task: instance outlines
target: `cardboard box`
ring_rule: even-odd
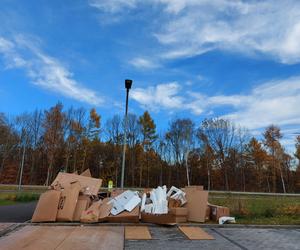
[[[59,201],[60,200],[61,192],[60,190],[49,190],[42,194],[41,194],[33,215],[31,221],[32,222],[51,222],[56,221],[57,214]]]
[[[69,186],[71,182],[72,183],[77,181],[80,183],[81,187],[85,189],[84,193],[88,195],[97,195],[100,188],[102,184],[102,180],[100,179],[92,178],[79,175],[72,174],[68,173],[64,173],[60,172],[55,179],[51,185],[52,186],[56,185],[56,183],[60,183],[63,188],[65,188]]]
[[[219,218],[223,216],[230,216],[230,211],[228,207],[219,206],[211,204],[209,205],[210,209],[210,216],[212,220],[218,222]]]
[[[180,200],[176,200],[172,198],[169,198],[168,201],[168,208],[174,208],[182,206],[181,205],[181,201]]]
[[[125,211],[124,211],[117,215],[113,216],[114,215],[109,215],[107,218],[107,219],[109,222],[120,223],[128,223],[126,222],[133,223],[138,223],[139,221],[140,214],[140,210],[139,206],[136,206],[131,212]]]
[[[81,215],[83,211],[87,210],[90,205],[90,203],[91,201],[89,196],[85,195],[79,195],[75,210],[74,212],[73,221],[80,221]]]
[[[206,210],[208,197],[208,193],[209,192],[201,190],[204,188],[201,186],[188,186],[190,187],[185,187],[184,191],[185,190],[187,202],[184,207],[188,208],[188,221],[195,222],[205,222]]]
[[[98,222],[99,214],[100,213],[100,209],[102,202],[100,199],[99,201],[95,202],[86,210],[82,212],[81,216],[80,221],[86,223],[93,223]]]
[[[141,214],[141,220],[142,222],[158,224],[163,225],[176,225],[176,219],[175,215],[171,213],[165,214],[151,214],[143,212]]]
[[[92,177],[91,173],[89,169],[90,168],[87,169],[79,175],[87,177]]]
[[[57,221],[72,221],[73,219],[76,206],[80,190],[81,190],[81,185],[77,182],[73,182],[62,191],[61,194],[58,205]]]
[[[175,215],[176,223],[182,223],[187,222],[188,210],[187,208],[182,207],[178,207],[176,208],[172,208],[171,207],[170,212]]]

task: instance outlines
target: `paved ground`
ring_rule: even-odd
[[[0,222],[24,222],[30,220],[34,211],[35,207],[37,202],[29,202],[27,203],[20,203],[16,205],[8,205],[0,206]]]
[[[125,241],[125,249],[142,249],[146,250],[162,249],[166,250],[170,249],[218,249],[227,250],[244,249],[242,250],[251,249],[261,249],[265,250],[272,249],[279,249],[300,250],[300,230],[292,229],[253,229],[213,228],[205,228],[204,230],[216,238],[213,240],[189,240],[180,232],[178,228],[150,227],[150,231],[152,236],[152,240],[144,241]]]
[[[213,228],[204,228],[204,230],[213,236],[216,240],[188,240],[184,234],[176,227],[167,227],[149,226],[149,228],[152,238],[151,240],[124,240],[124,249],[152,249],[162,249],[166,250],[171,249],[220,249],[224,250],[229,249],[235,250],[236,249],[261,249],[265,250],[272,249],[281,249],[300,250],[300,228],[282,229],[242,228],[220,228],[217,226]],[[36,202],[31,202],[10,206],[0,206],[0,236],[6,227],[10,227],[14,228],[11,223],[5,224],[1,222],[24,222],[30,220],[36,204]],[[20,228],[11,232],[7,235],[0,237],[0,250],[1,248],[1,243],[9,237],[11,239],[21,240],[17,233],[23,228]],[[94,226],[91,230],[101,234],[101,230],[103,230],[103,226]],[[87,248],[85,245],[85,249],[99,249],[96,245],[95,248]],[[75,227],[68,226],[73,231]],[[54,249],[45,247],[43,250],[50,249]],[[52,232],[54,226],[50,226]]]
[[[209,249],[236,250],[234,249],[250,250],[254,249],[273,250],[279,249],[300,250],[300,229],[274,229],[242,228],[205,228],[204,230],[215,238],[215,240],[190,240],[176,227],[168,227],[148,226],[152,237],[152,240],[123,240],[124,234],[123,226],[29,226],[18,228],[18,229],[0,237],[0,250],[4,246],[8,249],[37,249],[36,246],[43,250],[62,249],[107,249],[107,244],[109,244],[109,249],[133,249],[131,250],[140,249],[147,250],[162,249],[166,250],[170,249]]]

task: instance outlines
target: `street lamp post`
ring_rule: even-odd
[[[126,149],[127,133],[127,121],[128,105],[128,101],[129,91],[131,88],[132,84],[132,80],[127,79],[125,80],[126,96],[126,104],[125,115],[124,134],[123,151],[122,163],[121,180],[121,188],[125,187],[124,186],[124,182],[125,164]]]

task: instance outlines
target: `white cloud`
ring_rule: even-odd
[[[149,0],[114,0],[109,1],[101,0],[89,0],[90,5],[97,8],[103,13],[112,14],[112,20],[120,15],[130,15],[129,11],[138,8],[148,11],[155,11],[152,15],[156,17],[150,20],[149,25],[156,31],[153,35],[157,38],[158,42],[162,45],[165,51],[158,56],[163,59],[171,59],[196,56],[215,49],[237,52],[248,55],[264,55],[286,64],[291,64],[300,62],[300,2],[297,0],[268,0],[264,1],[256,0],[251,1],[237,0]],[[161,9],[166,13],[161,15]]]
[[[171,82],[173,83],[160,84],[154,87],[140,88],[133,89],[131,92],[131,96],[134,100],[138,102],[144,107],[148,109],[156,111],[162,109],[180,109],[183,103],[183,98],[178,95],[180,90],[180,86],[175,82]]]
[[[154,69],[159,67],[159,64],[156,63],[148,59],[139,57],[137,57],[128,62],[136,68],[141,69]]]
[[[96,92],[83,86],[74,79],[72,73],[67,70],[58,60],[44,53],[33,43],[23,38],[18,37],[14,40],[8,40],[0,36],[0,52],[4,57],[7,68],[21,68],[25,70],[32,82],[34,84],[50,91],[56,92],[67,97],[94,105],[99,105],[103,102],[102,98],[98,96]]]
[[[237,107],[237,111],[224,116],[233,120],[237,123],[252,129],[262,128],[270,124],[276,124],[280,126],[295,125],[300,125],[300,110],[297,108],[300,102],[300,77],[294,77],[288,79],[268,82],[253,89],[253,91],[247,97],[247,101],[243,102]]]
[[[165,10],[170,13],[170,19],[163,25],[161,30],[157,32],[156,37],[163,44],[168,45],[169,48],[164,57],[169,58],[186,57],[198,55],[210,50],[217,49],[237,51],[244,53],[253,53],[257,52],[269,55],[284,63],[295,63],[300,61],[300,42],[299,44],[300,32],[300,2],[295,0],[283,1],[274,0],[264,1],[234,1],[228,0],[214,1],[186,1],[160,0],[166,5]]]
[[[98,9],[105,12],[115,13],[119,13],[120,12],[124,9],[132,9],[136,7],[137,0],[89,0],[89,5]]]
[[[176,82],[164,84],[160,84],[154,87],[148,87],[144,89],[139,88],[132,91],[132,98],[144,107],[157,111],[164,109],[175,111],[181,111],[186,110],[196,115],[206,115],[210,114],[217,108],[226,106],[230,107],[233,111],[222,116],[227,118],[242,126],[255,130],[263,128],[271,124],[275,124],[281,126],[300,126],[300,109],[298,108],[300,101],[300,77],[294,77],[284,80],[278,80],[265,83],[253,88],[249,94],[239,95],[220,95],[208,96],[202,93],[186,91]]]

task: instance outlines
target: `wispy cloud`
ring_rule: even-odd
[[[104,100],[94,91],[85,87],[73,78],[72,73],[56,59],[41,51],[41,50],[35,43],[28,40],[23,37],[19,37],[9,40],[0,36],[0,54],[2,54],[5,60],[6,68],[19,68],[24,69],[33,84],[48,90],[79,101],[98,106],[102,104]]]
[[[295,0],[283,1],[274,0],[264,1],[238,1],[224,0],[220,1],[214,0],[209,1],[165,0],[160,1],[166,6],[165,9],[170,15],[170,19],[165,22],[161,30],[157,32],[156,37],[163,44],[167,45],[169,49],[163,56],[167,58],[173,58],[194,56],[216,49],[236,51],[242,53],[251,54],[262,53],[270,56],[284,63],[295,63],[300,61],[300,46],[299,42],[300,36],[300,18],[298,14],[300,10],[300,2]]]
[[[89,0],[89,5],[98,9],[105,12],[115,13],[119,13],[119,12],[124,10],[125,9],[130,9],[135,8],[138,1],[136,0]]]
[[[117,0],[113,1],[97,0],[89,0],[90,5],[97,8],[103,13],[111,14],[112,20],[119,15],[130,15],[130,10],[134,10],[138,8],[143,8],[149,11],[153,11],[152,15],[156,17],[155,22],[149,21],[148,25],[152,26],[152,30],[156,30],[153,35],[157,40],[164,47],[165,51],[157,56],[163,59],[172,59],[197,56],[214,49],[238,52],[238,53],[257,56],[263,54],[283,63],[290,64],[300,62],[300,18],[299,14],[300,10],[300,2],[297,0],[289,0],[283,1],[277,0],[255,1],[229,0],[156,0],[151,1],[145,0]],[[165,11],[166,15],[161,15],[161,11]]]
[[[159,67],[160,66],[159,64],[154,62],[151,60],[145,58],[137,57],[128,62],[136,68],[139,69],[154,69]]]
[[[263,128],[271,124],[276,124],[282,126],[300,125],[300,109],[297,108],[300,101],[300,77],[288,78],[290,79],[267,82],[253,88],[249,94],[245,95],[222,95],[208,96],[202,93],[196,92],[186,91],[176,82],[164,84],[160,84],[154,87],[148,87],[144,89],[140,88],[132,91],[132,98],[143,106],[151,110],[158,111],[162,109],[175,111],[182,110],[187,110],[196,115],[206,115],[211,113],[217,108],[225,106],[231,107],[233,111],[223,115],[224,118],[227,118],[242,126],[246,127],[252,130]]]

